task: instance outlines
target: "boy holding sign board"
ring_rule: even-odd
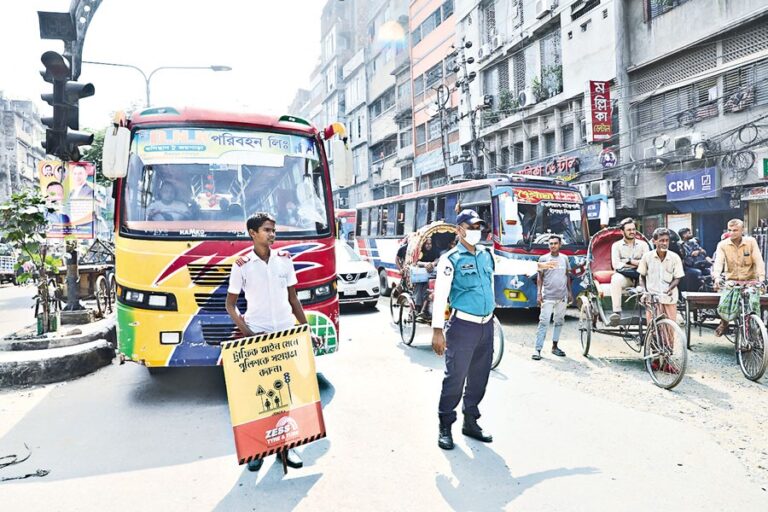
[[[253,242],[253,250],[236,261],[231,270],[226,303],[226,310],[244,337],[253,339],[230,342],[223,346],[223,361],[236,439],[238,443],[238,427],[244,426],[235,424],[236,416],[246,418],[255,424],[256,420],[280,416],[277,427],[268,429],[265,438],[271,441],[270,434],[279,429],[282,436],[296,422],[291,419],[293,397],[289,404],[290,372],[272,374],[275,368],[290,367],[288,359],[304,360],[301,365],[305,374],[311,365],[312,378],[315,379],[313,357],[309,343],[309,356],[306,350],[290,350],[302,344],[294,338],[308,332],[307,320],[295,288],[297,280],[290,254],[284,251],[270,249],[276,237],[276,221],[269,213],[259,212],[249,218],[246,225],[248,233]],[[258,408],[245,413],[236,411],[237,405],[234,399],[243,396],[241,390],[249,385],[238,372],[245,373],[250,370],[256,384],[255,397],[245,399],[257,404]],[[296,451],[289,449],[283,462],[294,469],[304,465]],[[242,290],[248,306],[244,315],[237,309],[237,300]],[[249,471],[258,471],[263,463],[263,456],[248,461]],[[316,403],[319,412],[319,393],[310,391],[308,400]],[[268,377],[268,381],[280,381],[280,385],[262,385],[259,376]],[[264,367],[269,360],[284,362],[279,365]],[[232,383],[237,383],[237,393],[233,393]],[[280,351],[280,347],[289,349],[281,353],[268,354]],[[244,409],[252,409],[252,404],[245,404]],[[319,423],[324,431],[321,413]],[[296,328],[296,320],[302,326]],[[238,457],[242,456],[238,445]],[[286,393],[281,391],[284,385]]]

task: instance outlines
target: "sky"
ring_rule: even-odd
[[[159,66],[198,66],[223,65],[233,67],[232,71],[218,72],[207,70],[160,70],[151,79],[152,106],[191,106],[282,115],[299,87],[309,88],[309,76],[318,61],[320,52],[320,17],[325,0],[218,0],[211,2],[184,0],[103,0],[94,14],[86,35],[82,59],[134,65],[149,73]],[[47,50],[63,53],[62,41],[40,39],[37,11],[66,12],[71,0],[4,0],[0,9],[3,25],[0,35],[0,89],[7,98],[35,100],[42,116],[51,115],[51,107],[40,99],[40,94],[50,92],[52,86],[44,82],[39,73],[43,68],[39,57]],[[133,105],[144,106],[146,85],[140,73],[133,69],[83,64],[79,81],[93,83],[96,95],[80,100],[80,126],[97,129],[106,127],[110,121],[110,113]]]

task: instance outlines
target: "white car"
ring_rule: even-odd
[[[336,240],[335,251],[336,256],[337,280],[340,304],[347,304],[354,303],[363,304],[369,307],[376,307],[380,293],[378,273],[371,263],[362,259],[351,247],[341,240]]]

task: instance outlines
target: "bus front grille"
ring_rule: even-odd
[[[236,334],[236,328],[234,324],[229,323],[227,324],[210,324],[201,326],[204,341],[210,345],[218,345],[222,342],[237,339]]]
[[[219,286],[228,284],[231,266],[227,265],[188,264],[187,267],[191,280],[195,285],[204,286]]]
[[[226,294],[198,293],[194,294],[197,306],[206,312],[226,312]],[[236,304],[238,309],[243,314],[247,308],[247,302],[243,294],[241,292]]]

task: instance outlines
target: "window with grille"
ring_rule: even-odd
[[[429,87],[441,80],[442,76],[442,61],[425,72],[424,77],[425,87]]]
[[[529,139],[530,151],[530,160],[534,160],[539,158],[539,140],[537,136],[533,138]]]
[[[768,103],[768,58],[728,72],[724,74],[724,90],[723,99],[725,112],[730,113],[739,112],[755,105],[763,105]]]
[[[415,128],[416,145],[418,146],[422,145],[426,143],[426,127],[425,123],[420,125]]]
[[[749,56],[758,52],[768,50],[768,24],[764,21],[760,21],[750,28],[744,27],[739,27],[738,34],[732,32],[727,34],[723,39],[723,62],[726,63]]]
[[[370,147],[371,159],[372,163],[379,162],[394,155],[397,150],[397,144],[396,137],[392,136]]]
[[[485,5],[481,7],[482,29],[482,39],[484,43],[490,43],[491,39],[497,34],[496,26],[495,3],[493,0],[489,0]]]
[[[523,0],[512,0],[511,10],[511,14],[513,21],[513,27],[517,28],[523,25],[524,21],[524,17]]]
[[[658,16],[662,15],[680,5],[688,1],[689,0],[647,0],[648,2],[647,10],[649,18],[652,19]]]
[[[404,148],[412,145],[412,132],[409,130],[406,131],[400,133],[400,148]]]
[[[690,126],[702,120],[718,115],[717,94],[717,77],[711,77],[690,85],[666,92],[648,99],[639,104],[635,116],[636,123],[635,128],[641,136],[662,129],[672,129],[681,126]]]
[[[401,179],[404,180],[408,179],[413,177],[413,168],[411,164],[409,164],[401,167]]]
[[[541,69],[541,75],[540,80],[547,97],[551,97],[563,91],[560,31],[559,27],[547,35],[541,38],[539,42]]]
[[[512,148],[513,152],[513,164],[519,164],[524,161],[524,144],[521,142],[514,144]]]
[[[526,88],[526,64],[524,52],[522,51],[515,54],[512,58],[514,85],[514,94],[517,95]]]
[[[553,155],[556,151],[555,139],[555,135],[552,131],[544,134],[543,138],[544,138],[544,156]]]
[[[562,134],[561,132],[563,148],[565,151],[573,149],[575,147],[574,140],[574,133],[573,124],[569,123],[562,126]]]
[[[395,88],[392,87],[372,102],[369,108],[371,117],[372,119],[377,117],[394,106],[395,98]]]
[[[414,95],[418,95],[423,94],[424,90],[424,76],[420,75],[413,80],[413,91]]]
[[[502,170],[507,170],[510,164],[510,151],[508,147],[503,147],[500,151],[500,159],[499,164]]]
[[[442,5],[442,19],[443,21],[449,17],[454,13],[454,0],[446,0]]]
[[[657,64],[651,65],[631,75],[630,80],[632,84],[633,95],[640,95],[654,91],[660,83],[668,86],[713,69],[717,66],[717,56],[716,45],[713,43],[689,50],[680,55],[668,58]]]
[[[429,141],[435,140],[440,138],[441,134],[441,127],[440,118],[436,117],[428,122],[428,129]]]

